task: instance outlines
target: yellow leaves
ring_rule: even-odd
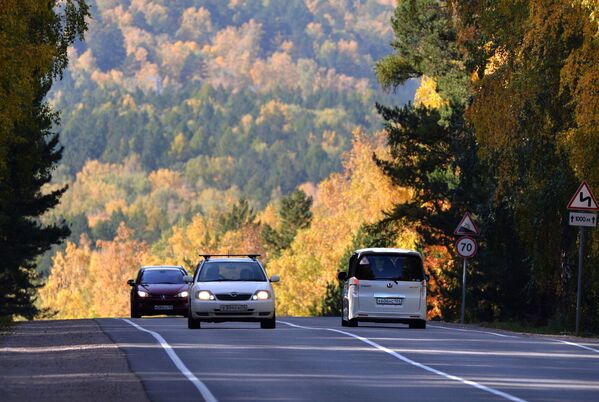
[[[416,92],[415,96],[414,101],[415,106],[424,106],[430,108],[439,108],[447,103],[439,94],[437,91],[437,85],[436,81],[432,78],[427,76],[422,76],[420,85]]]
[[[259,125],[265,124],[268,120],[274,117],[278,117],[286,119],[287,115],[288,107],[287,105],[277,100],[271,100],[265,104],[261,106],[259,115],[256,119],[256,124]]]
[[[585,8],[588,13],[590,21],[595,22],[597,26],[595,35],[599,35],[599,2],[596,0],[572,0],[572,5],[578,4]]]
[[[344,144],[343,138],[337,135],[335,131],[325,130],[322,135],[323,138],[321,144],[322,149],[329,154],[333,155],[337,155],[342,148]]]
[[[592,187],[599,188],[599,137],[599,69],[597,61],[599,57],[599,41],[597,37],[598,32],[595,22],[585,21],[583,32],[584,41],[581,46],[573,51],[569,56],[560,72],[560,94],[571,94],[573,99],[574,113],[576,125],[572,128],[558,137],[559,145],[568,153],[571,164],[577,176],[581,179],[586,179]],[[595,7],[599,13],[599,5]]]
[[[133,278],[140,266],[148,263],[151,258],[147,254],[147,248],[145,244],[131,239],[132,235],[131,231],[121,224],[118,229],[117,235],[113,241],[98,241],[97,249],[92,250],[88,239],[82,236],[79,247],[69,241],[64,253],[59,252],[54,258],[52,271],[45,285],[40,291],[40,302],[42,307],[58,312],[57,318],[79,318],[100,316],[105,317],[122,317],[128,315],[129,309],[129,288],[126,284],[127,280]]]
[[[344,164],[345,174],[333,174],[319,184],[312,209],[313,217],[310,228],[299,231],[291,247],[280,258],[270,261],[268,265],[269,273],[282,275],[283,280],[276,291],[281,314],[306,315],[314,312],[325,292],[327,282],[334,280],[342,256],[350,245],[353,237],[361,225],[373,223],[382,218],[382,211],[390,209],[395,202],[406,201],[410,194],[407,190],[394,187],[390,181],[376,166],[372,158],[373,151],[384,157],[385,152],[381,133],[374,139],[370,139],[359,131],[355,131],[351,151],[346,155]],[[412,247],[415,235],[408,231],[399,235],[399,246]],[[297,294],[302,294],[302,300],[297,300]]]
[[[98,241],[98,250],[92,254],[92,258],[90,266],[90,275],[93,281],[89,289],[92,295],[93,311],[94,316],[111,317],[127,316],[129,309],[129,296],[127,280],[133,278],[138,269],[144,264],[144,259],[147,248],[145,243],[133,240],[131,231],[122,223],[118,229],[116,238],[112,241]]]
[[[252,80],[254,86],[262,92],[268,92],[278,87],[289,88],[293,88],[298,86],[299,74],[295,65],[290,55],[286,52],[275,52],[268,60],[257,60],[250,70],[249,74]]]
[[[175,43],[165,42],[160,45],[158,49],[158,53],[162,62],[161,65],[164,72],[174,79],[179,80],[181,77],[181,73],[186,63],[189,56],[193,54],[200,54],[200,47],[194,41],[176,41]]]
[[[181,17],[180,27],[176,34],[178,36],[183,37],[189,40],[200,41],[204,39],[205,35],[209,34],[213,30],[210,12],[202,7],[198,8],[190,7],[184,11]]]
[[[127,109],[131,110],[135,110],[137,107],[136,103],[134,99],[130,94],[126,94],[123,98],[122,102],[122,106]]]
[[[328,108],[324,109],[315,111],[315,120],[317,127],[332,126],[336,125],[347,118],[347,113],[343,110],[339,108]]]
[[[135,75],[136,81],[137,86],[146,92],[156,91],[162,86],[160,73],[158,65],[154,63],[145,63],[142,67]]]
[[[91,259],[91,251],[89,241],[86,237],[82,237],[79,249],[74,243],[68,242],[64,253],[58,252],[53,259],[53,267],[52,272],[45,285],[40,291],[40,303],[42,307],[59,313],[58,318],[78,318],[91,316],[91,299],[89,289],[90,284],[89,267]]]
[[[264,225],[268,225],[274,228],[277,227],[279,219],[276,206],[275,204],[271,202],[266,207],[263,211],[259,212],[256,219],[259,222]]]
[[[337,47],[339,52],[345,54],[350,57],[358,57],[358,45],[356,41],[354,40],[345,40],[341,39],[338,43]]]
[[[171,155],[181,155],[186,148],[187,148],[188,144],[187,140],[184,134],[180,132],[173,139],[171,143],[170,152]]]
[[[105,73],[98,70],[94,70],[91,75],[91,79],[97,84],[102,87],[110,86],[111,85],[115,85],[120,86],[124,84],[124,77],[122,72],[117,70],[113,69]]]
[[[228,27],[218,32],[214,37],[212,44],[204,47],[203,52],[213,57],[208,62],[207,67],[209,78],[212,84],[216,86],[239,88],[247,85],[248,81],[247,73],[255,62],[260,50],[260,45],[259,41],[262,34],[262,29],[261,24],[251,20],[239,28]]]

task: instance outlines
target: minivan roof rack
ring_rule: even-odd
[[[248,257],[254,260],[255,260],[261,255],[259,254],[251,254],[247,253],[249,254],[201,254],[199,255],[205,259],[205,260],[209,260],[212,257]]]

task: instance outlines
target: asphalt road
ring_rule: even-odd
[[[261,330],[258,324],[242,323],[202,324],[203,329],[187,330],[185,318],[151,318],[130,320],[98,319],[100,326],[125,352],[131,369],[141,378],[149,398],[156,401],[274,401],[599,401],[599,341],[532,336],[430,323],[426,330],[409,329],[404,325],[381,324],[362,324],[357,328],[342,328],[338,318],[280,318],[276,330]]]

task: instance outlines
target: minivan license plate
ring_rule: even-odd
[[[402,305],[403,299],[404,298],[376,298],[376,303],[382,305]]]
[[[156,310],[173,310],[173,306],[171,305],[155,305],[154,308]]]
[[[233,305],[221,305],[221,311],[247,311],[248,307],[248,305],[246,304],[235,304]]]

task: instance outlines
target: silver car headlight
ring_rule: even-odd
[[[196,293],[196,298],[200,300],[208,301],[211,300],[215,300],[215,296],[210,291],[206,290],[201,290]]]
[[[140,297],[148,297],[149,295],[149,293],[144,291],[138,290],[137,293]]]
[[[270,298],[270,294],[268,291],[264,290],[260,290],[256,292],[252,297],[253,300],[267,300]]]
[[[183,291],[179,293],[175,296],[177,297],[184,298],[188,297],[189,293],[188,291]]]

